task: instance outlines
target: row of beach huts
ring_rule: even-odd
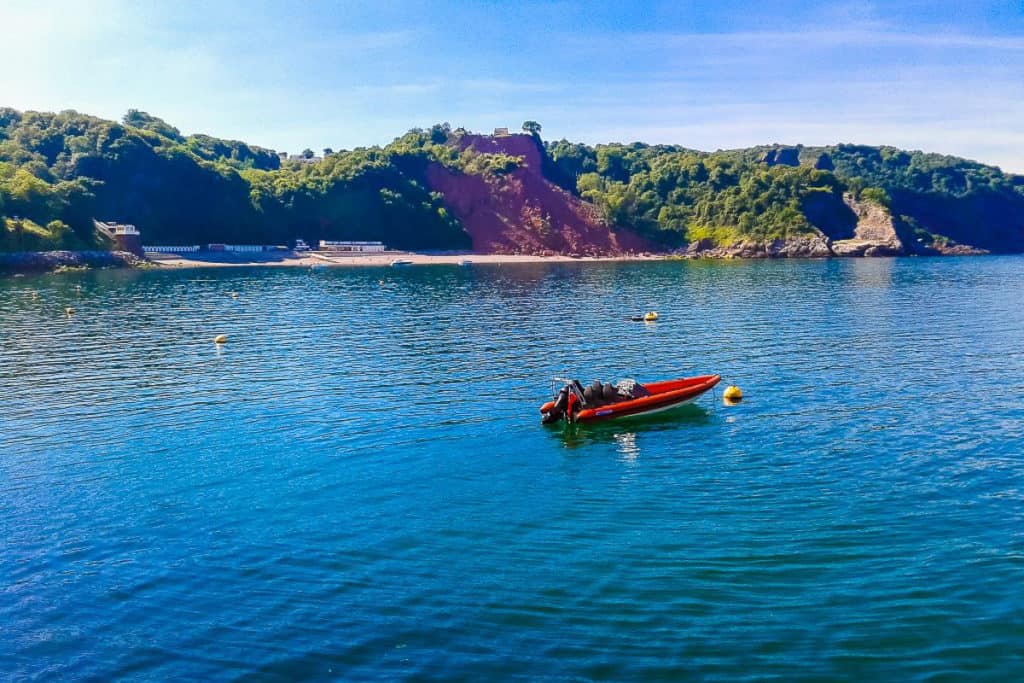
[[[292,249],[285,245],[262,245],[240,244],[212,243],[205,245],[145,245],[141,248],[147,253],[164,254],[180,254],[204,252],[250,253],[295,251],[300,252],[313,251],[303,239],[297,239]],[[383,253],[389,250],[384,243],[377,241],[343,241],[321,240],[319,244],[319,251],[326,252],[349,253]]]
[[[278,252],[306,252],[315,251],[302,239],[297,239],[291,249],[285,245],[267,245],[212,243],[205,245],[143,245],[140,231],[134,225],[94,220],[96,228],[114,242],[119,249],[136,253],[169,254],[186,254],[204,252],[247,253]],[[389,251],[385,243],[378,241],[355,241],[319,240],[318,251],[322,252],[354,254],[365,253],[383,253]]]

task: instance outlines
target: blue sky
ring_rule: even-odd
[[[596,142],[643,140],[710,150],[776,142],[884,144],[961,155],[1024,173],[1024,2],[1017,0],[858,2],[735,1],[626,3],[622,2],[157,2],[3,0],[0,6],[0,105],[43,110],[72,109],[116,119],[132,106],[160,116],[187,133],[203,132],[288,151],[385,143],[411,127],[446,121],[480,131],[536,119],[544,125],[544,137]]]

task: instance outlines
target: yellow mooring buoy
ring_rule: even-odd
[[[723,397],[726,402],[734,403],[742,400],[743,394],[741,390],[738,386],[733,385],[728,387],[724,390]]]
[[[649,311],[643,316],[643,320],[647,322],[652,322],[658,320],[658,313],[654,311]]]
[[[222,344],[226,343],[228,339],[226,335],[222,334],[218,334],[213,340],[215,344]]]

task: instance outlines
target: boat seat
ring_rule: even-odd
[[[583,391],[585,402],[589,407],[598,407],[626,400],[626,398],[616,386],[609,382],[603,383],[596,379],[593,383],[585,387]]]

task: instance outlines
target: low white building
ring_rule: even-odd
[[[222,250],[227,252],[242,253],[248,253],[263,252],[265,249],[263,245],[242,245],[222,244]]]
[[[139,231],[133,224],[121,224],[114,222],[105,222],[94,219],[94,225],[103,232],[112,237],[119,235],[140,235]]]
[[[342,241],[320,240],[319,245],[320,250],[326,251],[341,252],[368,253],[378,253],[386,251],[386,247],[381,241]]]
[[[200,245],[178,245],[176,246],[160,245],[158,246],[142,246],[144,252],[157,253],[194,253],[200,251]]]

